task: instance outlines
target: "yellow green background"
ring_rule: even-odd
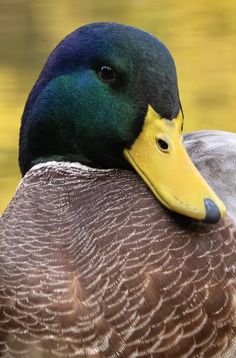
[[[185,132],[194,130],[211,128],[236,131],[236,0],[230,0],[99,0],[0,0],[0,213],[4,209],[12,196],[19,181],[20,175],[17,162],[18,150],[18,134],[21,116],[26,98],[38,75],[48,55],[55,45],[67,34],[83,24],[98,21],[111,21],[129,24],[151,32],[161,39],[171,51],[176,62],[178,74],[181,98],[185,115]]]

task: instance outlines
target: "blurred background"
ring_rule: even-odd
[[[18,154],[18,135],[21,116],[27,96],[50,52],[65,35],[84,24],[97,21],[111,21],[129,24],[153,33],[165,43],[170,50],[176,62],[179,81],[180,93],[185,115],[185,132],[201,129],[211,128],[232,131],[236,131],[236,0],[200,0],[196,1],[180,0],[39,0],[0,0],[0,212],[2,212],[13,195],[20,178],[17,160]]]

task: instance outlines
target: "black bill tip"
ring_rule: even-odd
[[[204,201],[206,212],[206,216],[204,220],[205,223],[210,224],[215,224],[220,221],[221,216],[219,208],[216,205],[211,199],[204,199]]]

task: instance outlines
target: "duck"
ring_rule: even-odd
[[[221,189],[209,174],[219,170],[207,160],[223,150],[218,148],[214,153],[204,157],[204,150],[212,146],[204,134],[182,136],[184,118],[179,94],[174,60],[165,45],[151,34],[127,25],[111,23],[93,23],[77,29],[60,42],[50,55],[27,100],[21,122],[19,149],[19,161],[22,177],[13,198],[0,219],[0,357],[41,357],[106,358],[236,357],[236,308],[235,299],[236,227],[233,215],[226,215],[226,208],[234,212],[229,199],[224,206],[223,200],[230,196],[229,191]],[[198,168],[204,167],[201,175]]]

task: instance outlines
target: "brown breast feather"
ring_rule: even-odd
[[[170,213],[162,208],[137,175],[126,171],[114,170],[105,171],[93,170],[84,170],[75,165],[52,164],[30,171],[22,181],[13,200],[1,219],[0,232],[0,357],[41,357],[45,358],[60,357],[85,357],[89,358],[112,357],[128,358],[141,357],[204,357],[221,356],[231,351],[236,329],[235,312],[235,295],[236,231],[228,218],[214,226],[195,223]]]

